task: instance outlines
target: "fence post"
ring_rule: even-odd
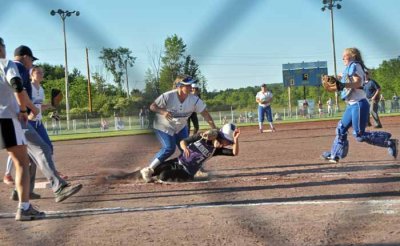
[[[73,129],[76,133],[76,120],[75,119],[72,121],[73,125]]]

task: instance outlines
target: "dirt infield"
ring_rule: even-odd
[[[289,124],[276,124],[277,132],[260,134],[255,127],[242,128],[239,156],[235,158],[227,157],[216,157],[207,163],[206,168],[211,175],[207,181],[173,184],[146,184],[130,180],[110,180],[100,183],[96,174],[108,169],[134,170],[147,164],[159,148],[157,140],[152,135],[146,135],[60,142],[55,143],[56,162],[60,171],[69,175],[72,182],[81,182],[85,185],[80,193],[60,204],[54,202],[54,197],[49,189],[36,189],[43,198],[33,202],[50,215],[48,219],[23,223],[14,222],[16,203],[9,199],[10,187],[0,183],[0,245],[400,245],[400,161],[391,159],[386,149],[356,142],[351,136],[348,157],[337,165],[318,159],[321,152],[329,149],[334,136],[337,121],[326,121]],[[386,117],[382,119],[384,130],[390,131],[394,137],[400,138],[400,117]],[[5,164],[6,152],[1,151],[0,158]],[[5,165],[0,165],[0,173],[4,172]],[[39,171],[40,181],[44,181]]]

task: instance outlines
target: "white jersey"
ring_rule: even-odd
[[[20,109],[15,96],[14,91],[10,83],[11,79],[15,77],[20,77],[17,66],[12,61],[5,59],[0,59],[0,118],[16,118],[18,113]]]
[[[187,120],[193,112],[200,113],[204,111],[206,107],[205,103],[197,96],[190,93],[187,98],[181,103],[178,97],[177,90],[171,90],[160,95],[154,102],[157,106],[166,110],[172,115],[173,119],[169,122],[162,114],[156,114],[153,126],[155,130],[156,129],[166,133],[172,136],[177,133],[181,131],[187,124]]]
[[[44,101],[45,97],[44,90],[42,86],[40,84],[39,88],[35,88],[37,87],[32,83],[32,101],[35,106],[39,109],[39,112],[34,120],[35,121],[41,121],[42,119],[42,105]]]
[[[271,92],[269,91],[264,92],[260,91],[259,91],[256,96],[256,99],[258,99],[262,102],[266,101],[272,98],[273,96]],[[265,107],[270,105],[269,101],[268,103],[264,104],[259,103],[259,106]]]

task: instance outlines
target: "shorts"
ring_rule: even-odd
[[[6,119],[0,119],[0,149],[9,148],[19,145],[26,145],[26,141],[25,136],[20,123],[17,119],[13,118],[8,118]]]

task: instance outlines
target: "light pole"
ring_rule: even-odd
[[[334,29],[333,10],[335,7],[339,10],[342,6],[335,2],[339,2],[343,0],[323,0],[322,2],[324,6],[320,9],[323,11],[327,10],[326,9],[330,10],[331,21],[331,25],[332,43],[333,52],[334,66],[334,74],[336,78],[337,76],[336,57],[335,44]],[[338,111],[340,111],[338,101],[338,93],[335,93],[335,100]]]
[[[57,14],[61,17],[62,22],[63,26],[64,43],[65,63],[65,89],[66,107],[67,127],[68,131],[70,129],[69,124],[70,119],[69,116],[69,88],[68,73],[68,69],[67,48],[66,33],[65,24],[65,20],[67,17],[71,17],[73,15],[79,16],[81,12],[77,11],[70,11],[58,9],[57,11],[53,10],[49,13],[53,16]]]

